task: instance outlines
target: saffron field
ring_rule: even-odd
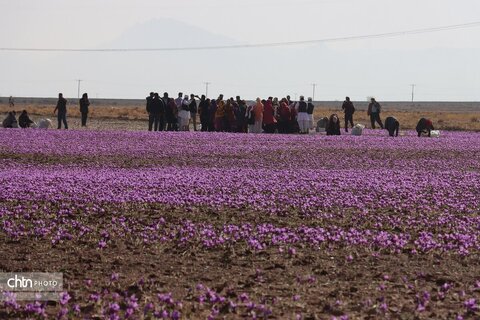
[[[0,130],[0,272],[63,272],[65,289],[58,303],[16,301],[14,293],[4,292],[4,302],[0,302],[0,317],[22,318],[195,319],[247,318],[324,319],[479,319],[480,313],[480,133],[443,132],[440,138],[417,138],[415,132],[407,131],[398,138],[389,137],[386,131],[366,130],[364,136],[239,135],[226,133],[26,130]]]

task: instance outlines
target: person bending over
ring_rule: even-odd
[[[390,133],[388,134],[392,137],[397,136],[398,138],[399,128],[399,122],[396,118],[392,117],[387,117],[385,121],[385,129]]]
[[[418,134],[418,137],[420,137],[422,133],[427,133],[429,138],[431,135],[431,131],[434,130],[433,124],[431,120],[430,119],[422,118],[421,118],[418,123],[416,127],[416,130]]]

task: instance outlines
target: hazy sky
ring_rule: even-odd
[[[250,0],[56,0],[0,0],[0,47],[77,48],[97,48],[113,43],[132,28],[155,19],[169,18],[210,32],[237,43],[253,43],[295,41],[380,33],[450,25],[480,21],[480,0]],[[310,61],[313,71],[296,74],[297,91],[310,96],[309,83],[319,83],[318,98],[330,100],[349,91],[356,91],[352,95],[362,99],[369,95],[377,95],[385,100],[408,100],[411,83],[417,83],[418,100],[480,100],[480,59],[469,60],[463,65],[457,58],[442,74],[434,73],[430,69],[397,76],[398,67],[383,66],[373,73],[354,65],[355,72],[362,72],[368,76],[341,81],[332,68],[318,69],[323,60],[319,57]],[[53,96],[52,87],[46,83],[56,80],[60,81],[57,85],[67,94],[76,95],[74,80],[81,77],[86,79],[84,85],[103,97],[141,97],[149,88],[130,89],[127,83],[142,83],[137,74],[123,74],[121,79],[115,76],[116,81],[126,85],[102,90],[100,81],[113,81],[108,69],[97,75],[94,70],[85,70],[86,75],[74,70],[56,75],[62,79],[55,79],[34,67],[53,57],[58,57],[58,53],[13,53],[0,52],[0,95],[38,96]],[[409,54],[404,63],[414,64],[416,52],[424,57],[427,53],[433,55],[437,51],[447,58],[437,60],[439,70],[451,64],[449,57],[463,57],[465,53],[476,54],[480,52],[480,27],[391,38],[330,43],[321,46],[331,54],[345,57],[368,56],[371,51],[381,59],[382,55],[397,54]],[[212,92],[223,92],[222,83],[228,83],[223,76],[190,75],[187,82],[183,71],[168,76],[170,83],[197,83],[185,90],[199,90],[205,81],[212,81]],[[257,73],[262,73],[262,63],[236,71],[235,82],[243,85],[235,91],[255,96]],[[284,79],[272,78],[268,80],[272,96],[282,94],[287,90]],[[151,42],[142,47],[163,47],[172,45],[152,36]],[[144,59],[143,53],[124,55],[125,62]],[[284,61],[279,68],[290,69],[289,61]],[[26,65],[32,65],[30,73],[21,68]],[[251,56],[258,49],[246,49]],[[329,73],[315,74],[316,70],[324,70]],[[76,56],[71,55],[71,64],[75,64]],[[68,59],[69,53],[62,55],[62,59]],[[265,90],[260,90],[259,95],[267,94]],[[94,79],[89,79],[88,74],[94,74]],[[28,81],[36,83],[27,86]],[[385,91],[382,86],[391,88]]]

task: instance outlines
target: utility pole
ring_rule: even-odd
[[[311,83],[313,90],[312,97],[312,101],[315,101],[315,91],[317,84],[313,83],[312,85]]]
[[[78,100],[80,97],[80,85],[83,80],[79,79],[75,80],[78,82],[77,92]]]
[[[208,88],[211,83],[209,82],[204,82],[206,89],[205,88],[206,92],[205,90],[206,94],[207,99],[208,97]]]
[[[411,100],[413,104],[414,101],[414,96],[416,84],[412,84],[410,85],[412,89],[411,94]]]

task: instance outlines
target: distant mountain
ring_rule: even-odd
[[[118,38],[102,46],[104,48],[150,48],[173,47],[212,46],[217,45],[226,45],[235,44],[236,41],[227,37],[209,32],[200,28],[183,23],[176,20],[165,18],[148,21],[144,23],[138,24],[127,30]]]

